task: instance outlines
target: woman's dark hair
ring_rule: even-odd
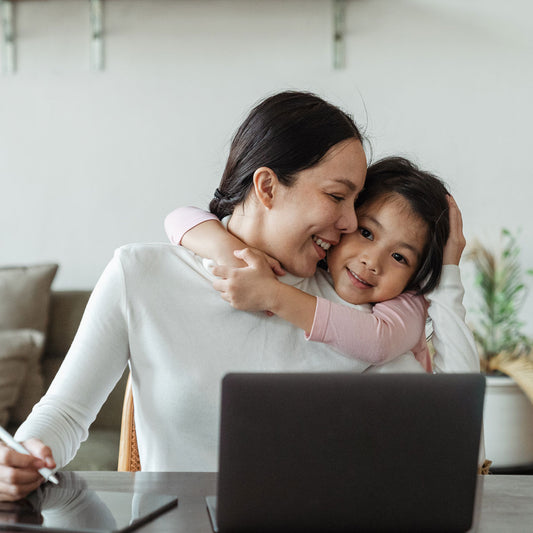
[[[408,284],[405,290],[414,290],[423,295],[435,288],[440,278],[443,261],[443,251],[449,235],[449,217],[447,195],[449,194],[443,182],[433,174],[423,171],[407,159],[400,157],[388,157],[374,163],[369,166],[364,187],[355,204],[356,210],[364,204],[388,199],[398,195],[407,200],[414,214],[426,223],[428,228],[427,240],[419,267]]]
[[[330,148],[345,139],[354,138],[362,142],[363,138],[352,118],[338,108],[312,93],[288,91],[276,94],[261,101],[249,114],[234,136],[225,169],[221,181],[209,206],[210,211],[220,218],[232,214],[236,205],[244,202],[252,186],[254,171],[263,166],[268,167],[276,173],[278,179],[283,185],[290,186],[295,182],[294,174],[317,164]]]

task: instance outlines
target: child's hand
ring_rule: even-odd
[[[453,197],[450,195],[448,196],[449,212],[450,234],[443,253],[443,264],[449,264],[458,265],[463,251],[466,245],[466,241],[463,232],[463,225],[461,213]]]
[[[243,252],[249,253],[247,252],[250,251],[254,254],[263,257],[266,262],[270,265],[271,269],[276,276],[283,276],[286,272],[278,261],[271,256],[260,250],[255,248],[245,248],[245,249],[234,250],[234,256],[239,259],[247,266],[249,265],[243,257]]]
[[[221,293],[222,298],[231,304],[234,308],[247,311],[259,311],[268,310],[275,301],[277,291],[276,288],[279,283],[275,274],[281,275],[285,273],[277,261],[256,249],[245,248],[234,252],[236,257],[245,262],[247,266],[243,268],[237,268],[219,265],[214,267],[212,271],[214,275],[218,277],[213,283],[213,287]]]

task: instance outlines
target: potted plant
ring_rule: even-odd
[[[518,316],[527,294],[524,278],[526,274],[533,274],[533,270],[523,270],[520,264],[520,249],[516,236],[504,228],[500,236],[500,241],[494,249],[476,241],[466,256],[473,264],[475,270],[476,308],[472,322],[472,328],[480,353],[482,371],[487,375],[487,386],[484,417],[486,455],[493,463],[493,468],[513,468],[533,465],[533,342],[523,332],[523,323]]]

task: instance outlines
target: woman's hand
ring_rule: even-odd
[[[29,439],[22,444],[32,455],[28,455],[22,454],[8,447],[4,444],[0,442],[0,501],[15,501],[25,497],[31,492],[39,487],[45,480],[39,473],[37,469],[45,467],[52,469],[56,467],[50,448],[46,446],[38,439]]]
[[[228,302],[236,309],[248,311],[258,311],[269,310],[274,304],[279,283],[275,275],[283,275],[285,272],[277,261],[257,249],[246,248],[234,252],[235,256],[247,265],[242,268],[237,268],[219,265],[215,266],[212,271],[214,275],[218,277],[213,283],[213,287],[220,292],[222,298]]]
[[[448,195],[450,232],[449,237],[444,249],[443,256],[443,265],[449,264],[458,265],[463,251],[466,245],[466,241],[463,232],[463,225],[461,213],[454,199],[451,195]]]

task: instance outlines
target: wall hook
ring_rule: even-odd
[[[14,18],[14,1],[0,0],[0,1],[3,35],[2,52],[2,70],[4,74],[10,74],[16,72],[16,60]]]
[[[345,28],[346,30],[346,8],[347,0],[333,0],[333,65],[335,69],[341,69],[345,67],[346,61]]]

